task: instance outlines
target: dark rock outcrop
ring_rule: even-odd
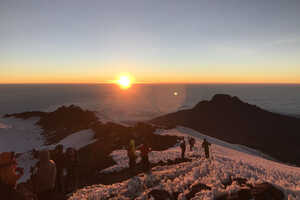
[[[28,119],[32,117],[40,117],[36,124],[40,126],[43,130],[43,133],[46,137],[48,145],[49,144],[55,143],[59,141],[65,137],[75,132],[86,129],[90,128],[92,124],[99,121],[94,112],[86,110],[74,105],[68,106],[63,106],[59,108],[52,112],[43,112],[37,111],[27,112],[12,114],[7,114],[3,117],[12,117],[24,119]]]
[[[253,199],[262,200],[283,200],[285,196],[284,197],[284,193],[280,190],[274,187],[272,184],[266,182],[264,183],[254,185],[252,189],[251,190],[252,196],[255,198]]]
[[[252,188],[252,185],[249,184],[247,179],[243,178],[238,178],[240,177],[234,178],[233,178],[230,176],[228,180],[222,181],[221,182],[225,189],[229,186],[232,185],[233,182],[236,182],[236,184],[242,187],[246,186]]]
[[[185,196],[187,200],[192,199],[195,195],[203,190],[211,190],[211,187],[208,186],[204,184],[200,183],[193,185],[190,187],[190,192],[187,194]]]
[[[150,122],[156,125],[168,127],[174,127],[178,125],[185,126],[196,130],[202,133],[231,143],[240,144],[259,150],[281,161],[293,164],[300,165],[300,151],[299,147],[300,135],[300,119],[295,117],[287,116],[270,112],[262,109],[254,105],[251,105],[242,101],[236,97],[232,97],[228,95],[218,94],[213,97],[212,100],[199,102],[194,108],[180,111],[155,118]]]
[[[59,141],[65,137],[71,134],[91,127],[93,123],[97,123],[98,119],[93,111],[84,110],[77,106],[72,105],[67,107],[63,106],[59,108],[53,112],[48,113],[37,122],[37,125],[41,126],[44,131],[44,133],[47,137],[48,143],[55,143]]]
[[[179,137],[175,136],[171,136],[165,135],[166,136],[159,135],[154,133],[157,128],[149,124],[143,123],[138,123],[132,127],[128,127],[118,124],[111,122],[104,124],[99,122],[94,124],[91,128],[95,133],[95,138],[105,142],[106,145],[111,145],[113,149],[119,149],[122,147],[126,147],[131,139],[134,139],[136,146],[141,144],[146,143],[153,149],[151,150],[160,151],[165,150],[175,145]]]
[[[253,199],[258,200],[283,200],[285,197],[284,193],[280,190],[274,187],[272,184],[265,182],[266,183],[256,184],[250,188],[246,188],[240,189],[239,191],[229,194],[225,194],[215,199],[217,200],[249,200]]]
[[[148,197],[149,199],[152,198],[155,200],[172,200],[174,199],[171,194],[170,194],[165,190],[160,190],[154,189],[156,190],[153,190],[148,193]]]

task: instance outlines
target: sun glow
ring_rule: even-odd
[[[118,80],[117,79],[117,84],[123,89],[127,89],[131,87],[132,81],[130,77],[128,76],[120,76]]]

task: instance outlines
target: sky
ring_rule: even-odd
[[[0,0],[0,83],[107,83],[112,81],[122,74],[130,74],[137,82],[144,83],[300,83],[300,0],[294,0],[142,0],[113,0],[107,1],[93,0]]]

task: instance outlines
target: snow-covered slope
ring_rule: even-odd
[[[70,147],[77,149],[77,150],[87,145],[96,141],[96,139],[94,139],[94,133],[92,130],[88,129],[86,130],[80,131],[72,134],[61,140],[59,143],[51,145],[41,145],[36,148],[36,150],[42,149],[46,149],[50,150],[55,148],[56,145],[61,144],[63,145],[65,150]],[[20,167],[24,168],[24,174],[18,181],[19,183],[26,182],[30,177],[30,168],[36,164],[37,160],[33,158],[32,154],[31,154],[30,150],[19,153],[23,153],[17,160]]]
[[[63,139],[56,144],[50,145],[45,145],[45,139],[42,133],[42,129],[38,126],[34,124],[40,119],[38,118],[33,118],[25,120],[21,119],[11,118],[0,118],[0,152],[4,152],[13,151],[17,153],[22,153],[22,155],[18,157],[17,162],[18,162],[18,166],[24,168],[24,174],[18,181],[19,183],[27,181],[30,177],[30,168],[36,164],[37,160],[33,158],[31,153],[32,149],[53,149],[58,144],[64,145],[64,148],[72,147],[76,149],[79,149],[87,145],[96,141],[94,138],[94,132],[90,129],[83,130],[72,134]]]
[[[300,168],[290,166],[266,159],[264,155],[257,151],[248,148],[230,144],[213,138],[207,137],[195,131],[182,127],[177,127],[176,129],[161,131],[157,134],[167,134],[185,136],[192,136],[196,138],[196,145],[193,151],[187,151],[187,157],[191,158],[193,162],[185,162],[175,165],[159,166],[152,168],[152,172],[149,174],[142,173],[137,176],[122,182],[110,185],[94,185],[79,190],[70,197],[70,200],[89,199],[89,200],[112,199],[145,199],[148,192],[154,189],[163,189],[170,193],[179,192],[179,199],[184,199],[184,194],[189,193],[189,186],[199,183],[203,183],[213,189],[207,190],[197,193],[194,199],[213,199],[222,194],[237,191],[241,187],[234,183],[225,189],[222,183],[227,181],[229,177],[238,178],[246,178],[250,184],[265,182],[270,182],[285,193],[286,198],[290,200],[295,199],[300,199]],[[162,152],[151,152],[149,156],[151,162],[155,163],[163,160],[174,159],[180,157],[180,148],[177,146]],[[128,166],[128,162],[125,150],[117,150],[112,153],[113,157],[118,164],[102,171],[103,172],[110,172],[117,171]],[[212,159],[208,160],[204,159],[203,151],[201,147],[202,139],[205,137],[212,143],[211,149]]]
[[[38,148],[43,145],[45,141],[44,137],[41,135],[42,131],[42,129],[34,124],[40,119],[38,118],[32,118],[27,120],[12,118],[0,118],[0,152],[6,151],[25,152],[33,149],[34,148]]]

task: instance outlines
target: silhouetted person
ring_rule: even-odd
[[[205,138],[202,144],[203,149],[204,148],[206,158],[208,159],[210,157],[209,152],[209,146],[211,145]]]
[[[189,138],[190,151],[192,151],[194,147],[195,143],[195,139],[192,137]]]
[[[142,165],[144,170],[149,170],[150,166],[149,157],[148,155],[150,151],[151,153],[151,149],[147,144],[143,144],[140,148],[137,149],[141,151]]]
[[[65,160],[66,158],[63,152],[63,145],[57,145],[54,150],[53,157],[54,162],[56,163],[56,167],[57,171],[56,180],[55,191],[58,192],[62,193],[66,192],[64,190],[64,171],[66,166],[65,165]]]
[[[181,157],[183,160],[185,156],[186,146],[185,139],[184,138],[180,144],[181,152]]]
[[[77,189],[78,188],[79,170],[79,161],[77,151],[73,148],[68,148],[66,151],[66,158],[65,162],[66,172],[66,183],[65,188],[66,192],[70,192]]]
[[[135,142],[132,138],[132,140],[130,140],[129,146],[127,152],[129,159],[129,168],[132,169],[135,167],[136,163],[136,157],[135,146]]]
[[[17,167],[17,163],[13,152],[4,152],[0,154],[0,199],[11,200],[25,200],[25,195],[24,195],[16,190],[16,183],[19,178],[23,175],[23,169]]]
[[[39,152],[39,159],[40,159],[36,166],[36,174],[33,175],[33,183],[34,189],[39,199],[45,200],[53,198],[53,194],[55,186],[56,176],[56,166],[54,161],[50,159],[50,154],[48,150],[43,150]]]

